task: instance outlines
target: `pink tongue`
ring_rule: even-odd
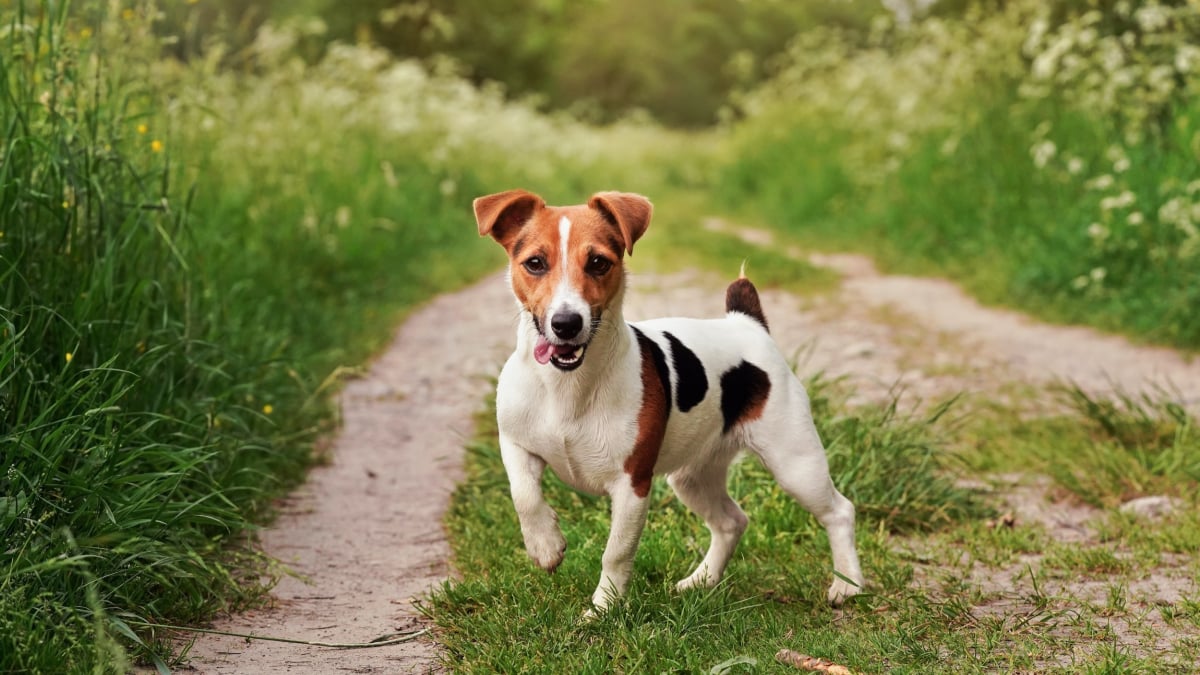
[[[534,352],[534,358],[540,364],[548,364],[552,355],[560,355],[573,353],[576,348],[569,345],[552,345],[544,336],[538,335],[535,345]]]
[[[538,335],[533,354],[536,361],[540,364],[548,364],[554,347],[547,341],[545,337]]]

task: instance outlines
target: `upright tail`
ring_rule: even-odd
[[[762,309],[759,297],[756,288],[745,276],[745,263],[743,262],[738,279],[731,283],[727,289],[726,296],[726,312],[740,312],[752,318],[762,325],[764,329],[769,330],[768,322]]]

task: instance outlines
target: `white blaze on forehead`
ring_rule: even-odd
[[[569,263],[568,244],[572,222],[564,215],[559,222],[560,246],[560,264],[561,273],[551,301],[547,309],[545,320],[547,326],[555,314],[561,311],[566,311],[576,313],[582,316],[586,332],[591,322],[591,309],[578,290],[571,285],[568,270]],[[558,342],[551,331],[547,331],[547,336],[554,342]]]
[[[560,264],[566,266],[568,255],[568,243],[571,226],[571,221],[564,215],[560,220],[559,224],[560,242],[560,247],[561,253]]]

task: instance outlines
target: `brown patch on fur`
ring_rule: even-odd
[[[742,277],[731,283],[727,289],[726,298],[726,312],[736,311],[747,315],[754,319],[769,331],[768,323],[762,308],[756,288],[748,279]]]
[[[594,316],[600,316],[620,294],[624,281],[623,256],[648,227],[652,206],[646,198],[632,193],[604,192],[593,195],[588,204],[565,207],[546,206],[541,197],[523,190],[513,190],[478,198],[473,202],[480,235],[490,235],[508,251],[512,265],[512,286],[518,301],[536,317],[543,321],[556,288],[565,275],[568,282],[591,307]],[[572,223],[564,261],[559,223],[564,216]],[[597,257],[603,258],[612,266],[603,274],[589,273],[588,262]],[[544,273],[534,274],[525,269],[524,263],[535,257],[543,259],[546,268]]]
[[[630,475],[633,488],[636,495],[643,498],[649,494],[654,470],[665,434],[671,406],[669,371],[661,348],[640,331],[634,328],[641,353],[642,362],[641,375],[643,394],[638,419],[638,432],[633,451],[624,464],[625,471]]]
[[[653,210],[651,202],[643,196],[638,194],[609,191],[596,193],[589,199],[588,206],[601,214],[605,220],[618,228],[623,238],[626,250],[630,255],[633,251],[633,245],[645,232],[649,225]]]

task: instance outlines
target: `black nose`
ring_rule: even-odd
[[[558,338],[566,340],[576,337],[582,329],[583,325],[583,318],[579,313],[562,311],[553,315],[551,319],[551,326],[554,333]]]

